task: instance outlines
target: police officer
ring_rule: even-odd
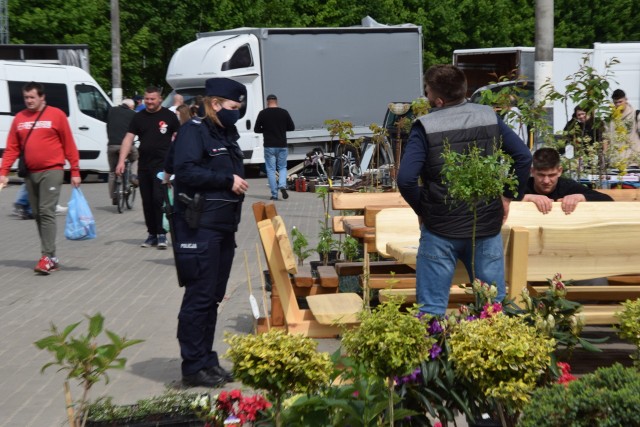
[[[233,376],[219,365],[218,356],[213,348],[218,306],[224,297],[235,251],[235,234],[240,221],[241,207],[248,184],[244,178],[243,155],[237,143],[239,135],[235,125],[240,116],[240,109],[247,93],[245,86],[233,80],[225,78],[213,78],[207,80],[205,85],[204,118],[191,120],[182,126],[174,143],[174,158],[173,162],[175,205],[175,235],[174,239],[176,263],[181,283],[186,288],[178,318],[177,335],[181,350],[183,384],[189,386],[220,387],[226,382],[233,381]]]

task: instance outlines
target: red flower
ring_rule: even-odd
[[[557,365],[560,369],[562,373],[559,378],[558,377],[557,383],[561,384],[565,384],[565,385],[572,381],[576,380],[577,378],[570,373],[571,369],[570,365],[567,363],[562,362],[558,362]]]

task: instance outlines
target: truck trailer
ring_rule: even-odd
[[[289,111],[295,124],[295,130],[287,133],[290,160],[301,160],[313,149],[318,147],[329,153],[333,147],[324,121],[330,119],[352,122],[356,138],[370,135],[369,124],[382,121],[389,102],[398,99],[413,99],[423,96],[422,71],[422,28],[411,24],[397,26],[365,26],[330,28],[242,28],[197,34],[196,40],[178,49],[169,63],[166,79],[174,91],[184,96],[186,102],[203,93],[205,80],[214,77],[227,77],[247,85],[247,99],[241,110],[241,118],[237,124],[240,135],[239,144],[245,155],[245,164],[259,164],[264,162],[262,135],[253,132],[256,117],[266,104],[265,97],[275,93],[281,107]],[[172,94],[164,102],[171,103]]]
[[[636,108],[640,108],[640,41],[630,43],[595,43],[593,49],[585,48],[554,48],[553,83],[555,90],[562,93],[569,82],[566,78],[579,70],[585,57],[598,73],[605,74],[605,64],[615,57],[621,62],[611,67],[610,93],[617,88],[621,88],[626,92],[629,102]],[[453,64],[461,68],[467,77],[469,96],[480,87],[496,81],[496,76],[506,76],[534,81],[535,47],[500,47],[498,48],[461,49],[453,51]],[[561,131],[571,116],[575,104],[570,101],[566,105],[557,100],[553,106],[553,119],[554,131]],[[530,89],[533,90],[533,82]]]

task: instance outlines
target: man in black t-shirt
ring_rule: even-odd
[[[162,98],[159,88],[151,86],[145,90],[144,99],[145,109],[135,114],[130,124],[129,129],[122,142],[116,174],[123,174],[125,160],[132,146],[135,135],[139,136],[140,144],[138,149],[139,155],[138,175],[140,192],[142,198],[143,210],[148,233],[147,239],[142,243],[141,247],[148,247],[155,246],[159,249],[167,249],[166,231],[162,225],[162,212],[163,198],[161,182],[156,176],[158,172],[163,171],[164,161],[180,124],[175,113],[161,106]]]
[[[531,176],[528,181],[523,201],[533,202],[541,213],[545,214],[552,210],[552,202],[556,201],[561,202],[562,209],[565,214],[569,214],[574,211],[578,203],[586,201],[613,201],[612,197],[591,189],[571,179],[562,177],[562,168],[558,152],[552,148],[541,148],[534,153],[531,171]]]
[[[278,189],[281,191],[283,199],[288,199],[288,194],[286,190],[287,168],[287,153],[288,155],[286,132],[295,130],[295,126],[287,110],[278,107],[278,101],[275,95],[271,94],[267,96],[267,108],[261,111],[257,117],[254,128],[254,132],[264,134],[264,152],[265,166],[271,193],[271,200],[278,200]],[[277,183],[275,173],[277,169],[279,175]]]

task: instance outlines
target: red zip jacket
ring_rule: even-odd
[[[66,158],[69,162],[72,177],[80,177],[79,162],[79,154],[65,112],[55,107],[47,106],[28,139],[25,151],[25,161],[29,172],[34,173],[50,170],[60,170],[64,168]],[[26,109],[16,114],[9,131],[5,150],[0,171],[0,175],[7,176],[10,168],[19,155],[24,141],[40,112],[33,112]]]

